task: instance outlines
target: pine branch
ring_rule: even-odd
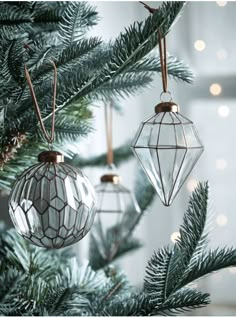
[[[37,158],[39,153],[48,149],[46,143],[41,143],[39,139],[38,141],[37,136],[33,139],[29,137],[26,142],[24,146],[18,149],[17,152],[13,152],[13,156],[11,158],[10,162],[7,162],[2,170],[0,170],[0,188],[4,189],[8,191],[11,189],[13,183],[16,179],[16,175],[20,175],[25,169],[39,162]],[[59,151],[66,156],[68,156],[68,159],[72,157],[71,149],[67,147],[66,148],[64,143],[59,145],[55,143],[54,145],[54,149]],[[65,138],[64,141],[65,143]],[[26,164],[27,161],[27,166]]]
[[[18,32],[23,31],[27,28],[31,28],[33,20],[32,16],[28,8],[22,7],[21,8],[16,5],[9,5],[8,3],[5,2],[1,3],[0,14],[0,38],[6,38],[11,40],[18,37]]]
[[[0,276],[1,289],[0,290],[0,303],[4,303],[8,296],[9,292],[11,292],[16,286],[22,276],[15,268],[9,267],[10,268],[6,271],[3,271],[3,269],[0,270],[1,275]],[[0,310],[1,312],[1,307]]]
[[[47,62],[51,58],[56,64],[59,77],[63,75],[64,72],[70,70],[68,71],[72,72],[76,66],[81,65],[85,57],[101,44],[101,40],[96,37],[92,37],[88,39],[82,39],[78,42],[74,42],[69,45],[70,46],[64,47],[64,45],[59,45],[55,47],[50,48],[51,52],[50,51],[50,56],[47,56]],[[53,77],[51,65],[50,63],[45,63],[45,52],[43,58],[39,60],[36,65],[35,61],[31,58],[30,61],[32,64],[31,70],[33,70],[32,78],[35,80],[34,82],[37,90],[37,85],[41,85],[43,81],[44,86],[48,85],[48,80],[51,81]],[[48,53],[48,48],[46,48],[46,49]],[[23,98],[27,98],[27,94],[26,96]],[[21,110],[25,110],[22,107]]]
[[[133,95],[137,92],[138,94],[142,93],[144,89],[150,87],[150,82],[151,84],[152,79],[147,73],[143,72],[138,72],[140,73],[128,73],[117,76],[115,79],[106,83],[100,87],[93,93],[92,93],[88,96],[93,98],[95,97],[106,100],[110,100],[111,97],[115,97],[117,100],[122,99],[129,96],[129,95]]]
[[[34,23],[37,27],[41,27],[43,32],[48,32],[54,30],[55,30],[55,24],[57,25],[60,21],[61,23],[63,19],[62,17],[66,7],[64,6],[65,7],[58,6],[58,2],[56,3],[45,6],[39,3],[36,4],[36,7],[34,13]]]
[[[191,195],[189,203],[188,208],[184,216],[183,223],[179,231],[180,233],[180,238],[176,242],[173,252],[173,256],[171,262],[169,276],[167,276],[167,295],[170,295],[174,291],[178,289],[180,283],[187,271],[191,270],[190,264],[193,265],[194,261],[197,260],[199,252],[203,251],[206,236],[204,233],[206,223],[208,206],[208,194],[209,188],[207,183],[205,184],[199,184],[195,191]]]
[[[94,272],[86,263],[83,267],[79,267],[75,258],[70,259],[67,253],[39,248],[29,244],[12,229],[2,236],[3,240],[1,241],[2,261],[5,265],[0,266],[0,277],[6,282],[9,289],[8,293],[4,290],[5,295],[4,300],[0,292],[0,311],[6,315],[13,313],[17,315],[61,315],[65,314],[70,315],[92,314],[93,308],[89,299],[100,293],[102,298],[113,289],[115,284],[122,282],[122,289],[114,291],[110,297],[114,298],[117,294],[125,289],[125,280],[123,275],[113,269],[108,269],[106,273],[103,271]],[[10,273],[11,267],[18,269]],[[17,284],[9,283],[14,279]]]
[[[26,168],[25,162],[28,162],[27,167],[36,163],[37,163],[37,155],[42,151],[46,149],[46,145],[42,141],[44,140],[40,130],[37,128],[35,120],[35,115],[32,111],[31,116],[31,120],[36,128],[37,134],[33,136],[29,135],[18,135],[6,146],[2,149],[2,156],[0,156],[0,165],[3,169],[0,173],[0,187],[9,190],[11,187],[12,183],[15,179],[14,175],[19,174]],[[91,118],[92,114],[88,107],[90,106],[87,101],[83,100],[78,104],[73,104],[69,107],[65,109],[56,117],[55,144],[55,148],[66,156],[67,156],[69,161],[76,150],[65,145],[72,142],[78,142],[78,139],[88,135],[88,133],[92,131],[91,123]],[[51,125],[50,121],[45,123],[46,128],[50,129]],[[29,121],[25,120],[23,125],[29,126]],[[24,146],[22,147],[22,142],[24,142]]]
[[[91,73],[92,77],[85,76],[81,78],[77,75],[74,82],[68,89],[68,96],[62,96],[58,98],[57,111],[59,111],[72,102],[86,96],[110,80],[115,78],[119,75],[126,72],[129,67],[139,61],[155,47],[157,39],[156,30],[162,26],[162,34],[165,35],[169,30],[175,19],[179,14],[183,6],[183,3],[177,2],[164,2],[158,11],[151,16],[142,23],[135,23],[122,34],[118,38],[114,43],[112,47],[112,53],[110,58],[100,71],[96,73]],[[50,114],[44,118],[46,120]]]
[[[70,46],[64,48],[60,53],[56,61],[57,67],[57,68],[64,65],[64,70],[69,67],[76,66],[77,63],[82,61],[83,56],[84,56],[92,51],[101,44],[101,39],[97,37],[92,37],[88,39],[83,39],[80,41],[71,43]]]
[[[210,302],[208,293],[201,293],[200,291],[193,289],[188,288],[184,288],[170,296],[160,307],[158,307],[152,311],[152,315],[160,315],[175,316],[178,314],[182,314],[191,310],[201,308],[209,304]]]
[[[118,302],[122,302],[122,300],[126,298],[132,292],[132,288],[131,288],[126,276],[119,268],[112,266],[108,266],[105,270],[106,275],[109,281],[105,287],[98,292],[94,293],[90,296],[90,301],[93,307],[92,315],[106,315],[106,310],[110,307],[114,305]]]
[[[189,206],[184,216],[183,224],[180,229],[180,238],[172,248],[163,248],[154,253],[148,264],[145,281],[144,290],[153,304],[155,308],[150,314],[165,313],[176,309],[183,311],[192,307],[196,307],[207,304],[208,298],[208,294],[195,293],[181,288],[186,285],[186,277],[191,271],[190,276],[199,270],[199,263],[200,253],[202,252],[206,237],[204,230],[206,222],[208,199],[208,183],[204,184],[199,184],[193,193],[190,199]]]
[[[58,77],[57,94],[57,106],[60,102],[61,96],[65,96],[68,97],[68,92],[69,88],[73,83],[75,77],[87,76],[86,67],[87,59],[93,57],[89,55],[101,44],[101,40],[95,37],[88,39],[84,39],[77,43],[76,42],[67,47],[61,46],[46,48],[44,52],[40,54],[34,54],[30,60],[29,66],[31,71],[33,70],[32,77],[35,92],[39,104],[45,106],[40,109],[46,115],[51,112],[51,88],[53,79],[53,75],[50,59],[54,61],[57,66]],[[16,115],[22,119],[26,116],[30,117],[28,113],[30,106],[31,108],[32,101],[28,86],[24,85],[21,97],[18,101],[18,105]],[[80,99],[77,103],[82,103],[84,99]],[[75,103],[70,103],[69,108],[70,106]],[[91,68],[87,70],[91,72]]]
[[[171,258],[173,254],[171,248],[162,248],[155,252],[148,263],[146,270],[146,275],[144,287],[144,291],[148,294],[151,300],[155,306],[160,306],[166,301],[167,297],[167,282],[168,276],[170,269]]]
[[[211,273],[215,272],[227,267],[236,266],[236,250],[232,248],[218,248],[215,250],[210,250],[204,251],[198,256],[197,260],[195,260],[190,264],[191,270],[192,271],[188,271],[186,275],[181,284],[183,286],[188,284]]]
[[[12,185],[15,180],[16,175],[21,174],[26,168],[26,161],[27,163],[27,167],[37,163],[37,153],[46,149],[46,145],[38,144],[33,143],[35,142],[29,142],[31,143],[27,143],[24,147],[20,148],[14,156],[9,163],[5,165],[3,170],[0,171],[0,187],[9,191],[10,190]]]
[[[90,6],[84,2],[69,2],[63,16],[63,22],[60,23],[59,27],[59,33],[61,37],[63,44],[70,45],[74,42],[78,42],[84,34],[85,29],[92,26],[96,24],[97,17],[97,13],[94,7]]]
[[[193,83],[194,76],[192,72],[184,63],[173,56],[168,56],[167,63],[167,65],[168,75],[174,78],[175,79],[183,81],[189,83]],[[130,67],[128,71],[131,72],[156,72],[161,73],[161,68],[160,57],[155,57],[152,53],[152,55],[145,57]]]
[[[113,300],[111,304],[106,306],[102,311],[102,315],[109,316],[147,316],[150,308],[148,301],[144,294],[135,293],[131,292],[133,293],[128,293],[123,295],[119,300],[114,301]]]
[[[75,286],[79,287],[80,291],[81,294],[85,293],[87,294],[95,292],[101,290],[105,287],[107,283],[106,274],[101,270],[96,272],[91,268],[90,263],[85,263],[83,266],[79,267],[77,262],[75,258],[73,258],[68,261],[68,265],[66,269],[67,272],[66,277],[67,284],[70,286]]]
[[[192,194],[189,201],[188,208],[185,214],[183,219],[183,223],[180,229],[180,239],[177,240],[176,244],[180,250],[187,250],[189,253],[189,257],[191,257],[195,251],[201,240],[203,236],[204,230],[206,223],[208,206],[209,194],[209,188],[208,183],[199,183],[197,187]]]
[[[45,32],[55,31],[58,24],[62,20],[61,16],[65,9],[65,4],[61,5],[59,2],[55,1],[56,2],[48,3],[46,7],[40,2],[33,3],[26,5],[19,5],[18,2],[1,2],[0,22],[1,38],[11,40],[21,38],[23,34],[28,33],[29,36],[36,37],[40,33]]]
[[[87,108],[87,106],[81,105],[83,106],[77,105],[70,105],[69,109],[65,109],[59,114],[57,116],[55,120],[55,141],[63,147],[63,144],[70,142],[78,142],[79,138],[86,136],[93,131],[91,118],[92,114]],[[46,129],[50,130],[51,126],[50,122],[45,124]],[[41,134],[40,129],[39,132]]]
[[[6,50],[4,56],[3,64],[2,65],[0,74],[3,78],[3,84],[5,80],[6,81],[13,81],[18,85],[22,85],[23,82],[22,77],[22,71],[21,67],[19,67],[23,62],[26,56],[26,51],[25,51],[23,43],[24,43],[24,39],[20,39],[16,40],[12,40]]]
[[[9,192],[12,186],[16,179],[16,175],[20,175],[25,169],[37,163],[38,163],[37,157],[40,152],[47,150],[47,145],[44,143],[42,143],[38,140],[32,140],[26,144],[16,152],[13,152],[13,156],[11,158],[10,162],[7,162],[7,165],[3,164],[4,168],[0,172],[0,188],[8,191]],[[54,143],[54,149],[60,151],[63,155],[67,156],[65,161],[69,161],[76,150],[76,146],[72,147],[65,146],[66,140],[64,137],[63,139],[63,143],[59,145]],[[76,139],[77,136],[81,137],[83,134],[76,135],[76,133],[72,135],[72,140]],[[66,131],[66,136],[64,133],[68,141],[68,131]],[[39,138],[42,139],[42,137],[40,134]],[[56,137],[60,139],[60,135]],[[26,164],[27,161],[27,166]]]
[[[50,302],[46,303],[46,305],[45,305],[48,309],[49,314],[56,316],[68,315],[69,316],[79,316],[85,312],[90,312],[90,303],[87,298],[80,294],[80,292],[78,288],[74,286],[70,287],[67,287],[63,285],[60,287],[56,286],[58,287],[50,294]]]
[[[130,67],[143,58],[156,44],[156,30],[159,24],[167,32],[183,5],[179,3],[172,4],[164,3],[158,12],[151,16],[141,24],[137,23],[132,26],[113,43],[106,45],[100,45],[99,40],[89,41],[74,43],[64,49],[62,45],[57,46],[50,50],[47,46],[42,50],[43,54],[34,55],[36,64],[32,64],[31,59],[29,61],[35,74],[35,88],[38,99],[45,120],[51,116],[51,68],[50,75],[48,66],[44,65],[43,61],[51,56],[55,55],[55,61],[59,63],[58,70],[60,79],[58,89],[57,111],[60,111],[66,106],[70,105],[73,100],[80,100],[82,96],[89,98],[96,96],[102,97],[113,94],[122,96],[133,93],[142,86],[151,80],[144,72],[138,72],[132,73],[128,71]],[[17,101],[17,111],[14,107],[9,107],[8,117],[11,117],[6,126],[5,134],[9,135],[10,131],[30,132],[35,125],[34,117],[29,109],[31,108],[31,98],[28,91],[24,87],[22,92],[16,90],[14,101]],[[82,9],[83,18],[79,23],[92,24],[90,17],[94,16],[94,11],[91,7]],[[62,10],[60,14],[65,14],[65,10],[69,10],[76,5],[79,13],[79,4],[71,3],[67,8],[62,4]],[[72,35],[75,31],[75,27],[72,20],[67,22],[71,25],[67,31]],[[94,64],[94,59],[99,55],[99,63]],[[88,56],[84,60],[79,52]],[[49,4],[48,10],[52,9],[53,5]],[[61,9],[59,5],[55,7],[60,11]],[[7,97],[7,90],[4,94],[5,98]],[[33,45],[29,44],[30,50]],[[120,74],[124,75],[121,80]],[[68,135],[72,137],[73,132]],[[87,50],[91,51],[87,55]],[[71,11],[70,14],[76,14]],[[44,6],[43,11],[46,10]],[[63,136],[63,129],[61,135]]]

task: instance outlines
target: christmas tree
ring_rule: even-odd
[[[54,61],[58,71],[58,91],[56,109],[55,148],[65,154],[67,163],[80,167],[106,165],[106,154],[97,157],[82,158],[66,144],[77,144],[80,138],[92,132],[92,104],[101,101],[108,101],[130,96],[151,83],[154,73],[161,71],[160,60],[152,54],[152,50],[157,44],[157,30],[161,30],[162,36],[166,36],[185,4],[181,2],[165,2],[156,10],[147,7],[151,13],[147,19],[140,23],[136,22],[131,25],[113,41],[105,43],[98,38],[86,38],[86,32],[98,22],[98,14],[95,8],[84,2],[0,2],[0,36],[1,40],[0,55],[1,64],[0,75],[0,130],[1,143],[0,166],[0,188],[9,190],[17,174],[22,172],[26,167],[36,162],[35,153],[45,149],[45,144],[32,108],[32,100],[24,75],[24,64],[29,68],[46,129],[50,129],[50,120],[52,115],[51,98],[51,89],[53,78],[50,61]],[[114,262],[119,257],[140,247],[142,243],[132,236],[134,230],[154,196],[154,190],[141,173],[136,188],[136,194],[141,210],[139,217],[129,228],[128,234],[118,244],[111,256],[104,257],[100,250],[99,242],[91,235],[89,263],[80,268],[69,248],[58,251],[39,248],[28,243],[13,230],[2,230],[0,241],[0,314],[5,315],[145,315],[174,314],[201,307],[209,303],[209,295],[191,287],[191,283],[208,274],[226,267],[236,265],[236,251],[229,248],[212,250],[207,248],[208,236],[206,229],[209,193],[208,183],[200,184],[192,194],[180,230],[180,237],[173,246],[163,247],[155,252],[148,263],[143,289],[138,291],[133,288],[122,271]],[[191,83],[193,78],[191,71],[173,56],[168,56],[168,74],[176,79]],[[132,155],[128,144],[114,150],[116,165],[124,161]],[[107,242],[108,251],[115,242],[112,234]]]

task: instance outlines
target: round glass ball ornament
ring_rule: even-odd
[[[111,239],[114,241],[120,241],[126,237],[134,223],[136,222],[138,217],[141,210],[133,193],[128,189],[121,184],[121,178],[117,174],[113,173],[102,175],[101,179],[101,183],[94,187],[97,194],[97,216],[94,228],[99,233],[101,237],[105,242]]]
[[[200,157],[204,149],[204,146],[192,121],[188,119],[180,114],[178,105],[172,102],[162,102],[155,107],[155,114],[146,121],[142,122],[136,134],[132,144],[132,149],[164,205],[167,206],[171,205],[178,192]]]
[[[68,246],[82,239],[89,231],[93,223],[96,211],[95,202],[95,194],[94,189],[87,177],[78,169],[65,163],[63,155],[55,151],[46,151],[39,154],[38,158],[39,163],[32,166],[23,172],[16,181],[11,192],[9,202],[9,210],[11,218],[18,232],[28,241],[38,246],[48,248],[60,248]]]

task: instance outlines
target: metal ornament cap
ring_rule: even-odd
[[[42,163],[56,163],[54,164],[63,163],[64,161],[64,155],[59,152],[55,151],[42,151],[38,156],[38,161]]]
[[[102,179],[100,179],[102,183],[108,183],[119,184],[121,180],[120,176],[116,174],[105,174],[100,178]]]
[[[156,105],[155,108],[155,113],[158,113],[156,114],[163,112],[179,112],[179,107],[176,103],[169,101],[171,102],[162,102]]]

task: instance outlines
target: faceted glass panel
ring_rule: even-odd
[[[39,246],[49,248],[61,248],[77,242],[85,236],[92,226],[96,211],[95,204],[95,193],[93,188],[87,177],[79,170],[64,163],[55,164],[51,163],[39,163],[28,169],[17,179],[12,190],[9,203],[9,209],[12,220],[18,232],[28,241]]]
[[[105,257],[109,256],[113,251],[107,248],[111,246],[111,240],[114,245],[126,237],[130,229],[137,220],[140,212],[140,208],[135,197],[134,196],[131,191],[126,188],[119,183],[107,182],[103,182],[95,187],[97,195],[97,217],[92,232],[93,235],[99,243],[100,251]]]
[[[164,205],[169,206],[173,201],[179,190],[192,170],[204,150],[204,147],[196,129],[193,124],[193,122],[178,113],[170,112],[162,112],[155,115],[141,124],[136,134],[132,145],[132,149],[134,153],[162,201]]]

